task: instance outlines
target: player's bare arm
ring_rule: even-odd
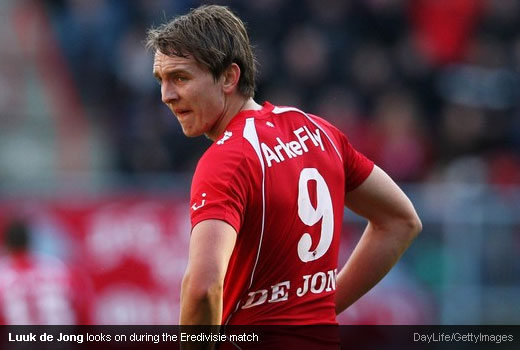
[[[385,172],[375,165],[373,170],[367,179],[357,188],[347,193],[345,203],[348,208],[367,219],[368,224],[361,238],[347,262],[337,276],[336,313],[340,313],[357,300],[379,282],[397,262],[414,239],[422,229],[422,224],[411,202],[405,194]]]
[[[223,284],[230,257],[236,242],[236,232],[233,227],[223,221],[217,220],[206,220],[199,223],[193,228],[190,241],[188,263],[182,283],[180,321],[180,325],[220,325],[222,317],[222,306]]]

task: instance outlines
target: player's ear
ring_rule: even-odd
[[[224,71],[223,76],[223,86],[224,92],[229,93],[233,92],[233,90],[237,88],[241,73],[240,67],[235,63],[233,63]]]

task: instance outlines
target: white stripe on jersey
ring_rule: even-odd
[[[312,119],[309,115],[302,111],[296,108],[292,107],[279,107],[275,106],[272,112],[275,114],[280,114],[291,111],[299,113],[305,116],[312,123],[323,132],[335,150],[338,156],[342,162],[344,162],[343,161],[342,157],[335,144],[323,128]]]
[[[255,122],[254,118],[247,118],[243,133],[244,138],[249,141],[256,153],[259,159],[262,171],[262,222],[260,239],[259,246],[256,259],[255,264],[253,268],[250,283],[248,289],[250,288],[253,282],[254,275],[258,261],[263,238],[265,221],[265,167],[263,159],[260,148],[260,144],[256,130],[255,126]]]
[[[255,272],[258,262],[263,240],[265,221],[265,167],[263,159],[261,152],[260,145],[258,137],[255,126],[255,122],[254,118],[247,118],[245,126],[243,132],[243,136],[251,145],[255,151],[259,159],[262,172],[262,217],[261,230],[259,244],[256,259],[254,264],[248,289],[252,286],[253,281]],[[233,313],[230,314],[225,324],[227,324],[231,318],[234,312],[238,310],[241,300],[239,300]]]

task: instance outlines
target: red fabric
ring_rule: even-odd
[[[236,246],[231,258],[224,284],[224,303],[223,322],[230,324],[336,324],[334,307],[335,277],[344,206],[345,192],[353,189],[363,182],[373,169],[373,163],[355,150],[340,131],[319,117],[309,115],[292,108],[282,108],[266,103],[261,111],[244,111],[235,116],[222,137],[210,147],[200,160],[193,179],[190,207],[192,227],[203,220],[216,219],[225,221],[235,228],[238,234]],[[312,243],[310,249],[297,249],[304,233],[310,233]],[[310,261],[304,262],[311,255]]]
[[[0,324],[22,325],[33,324],[41,325],[66,324],[84,324],[89,323],[88,312],[89,289],[83,284],[78,274],[72,268],[68,267],[60,261],[52,257],[39,256],[26,253],[17,253],[3,257],[0,261]]]
[[[431,59],[433,63],[440,64],[444,64],[458,61],[462,59],[468,47],[482,8],[481,0],[415,0],[409,2],[410,6],[411,20],[414,27],[415,37],[418,42],[420,48],[426,56]]]

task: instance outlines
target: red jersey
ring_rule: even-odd
[[[191,227],[204,220],[213,219],[223,220],[235,228],[237,239],[224,281],[223,324],[336,324],[334,296],[335,292],[338,254],[344,208],[345,193],[361,184],[372,171],[373,163],[355,150],[340,131],[325,120],[290,107],[277,107],[266,102],[260,111],[242,111],[233,118],[221,138],[212,145],[201,158],[194,175],[191,192]]]
[[[55,258],[24,253],[19,253],[4,257],[0,261],[0,324],[15,325],[67,325],[82,324],[87,322],[85,306],[81,299],[86,292],[82,285],[78,283],[71,269]]]

